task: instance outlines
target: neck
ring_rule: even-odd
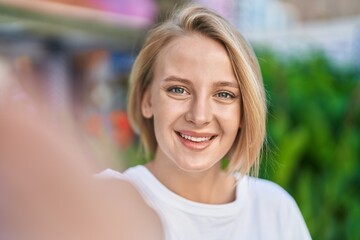
[[[235,200],[235,178],[220,169],[220,164],[215,165],[209,170],[201,172],[185,172],[181,169],[175,168],[170,169],[162,167],[158,167],[156,161],[152,161],[146,165],[146,166],[158,180],[170,190],[179,195],[189,200],[202,203],[211,204],[223,204],[231,202]]]

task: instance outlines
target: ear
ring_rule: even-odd
[[[151,118],[153,115],[152,109],[151,98],[150,89],[148,88],[144,93],[141,103],[141,110],[143,117],[147,118]]]

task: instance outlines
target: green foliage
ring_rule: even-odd
[[[311,234],[314,239],[360,239],[360,231],[358,227],[360,220],[360,87],[360,78],[355,67],[341,67],[333,65],[320,53],[301,58],[289,57],[283,59],[268,51],[262,50],[257,52],[261,67],[269,101],[268,128],[268,135],[269,149],[265,155],[261,170],[261,177],[269,179],[284,187],[296,200],[302,212]]]

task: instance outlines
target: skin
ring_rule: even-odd
[[[32,102],[37,112],[33,113],[23,103],[4,98],[0,102],[0,225],[0,239],[16,239],[39,240],[47,239],[58,240],[68,239],[85,240],[97,239],[112,240],[124,239],[131,240],[156,240],[163,239],[163,232],[160,218],[145,202],[135,188],[129,182],[119,179],[97,179],[92,176],[101,167],[98,160],[93,158],[93,151],[82,138],[72,131],[65,125],[55,121],[49,113],[41,111],[36,102]]]
[[[145,118],[154,118],[154,125],[155,133],[158,144],[154,159],[146,167],[169,189],[187,199],[203,203],[218,204],[232,202],[235,198],[234,178],[220,169],[220,160],[226,155],[233,144],[240,126],[240,90],[227,53],[223,45],[214,40],[199,34],[190,34],[176,39],[171,42],[160,52],[155,66],[153,82],[145,93],[142,103],[142,113]]]

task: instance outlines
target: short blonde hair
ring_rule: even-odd
[[[155,152],[157,145],[154,130],[153,118],[149,119],[143,116],[141,110],[141,104],[144,93],[151,84],[153,77],[154,68],[158,54],[170,42],[178,37],[194,33],[198,33],[215,40],[222,44],[225,48],[229,56],[241,93],[241,128],[228,154],[229,160],[229,164],[227,168],[228,172],[239,172],[242,174],[248,174],[249,172],[254,175],[258,174],[261,151],[266,133],[266,98],[260,70],[256,57],[252,49],[237,30],[233,27],[222,17],[210,10],[200,6],[189,5],[177,11],[167,20],[149,31],[144,45],[136,59],[130,75],[130,82],[128,108],[129,118],[132,125],[136,132],[140,135],[140,140],[148,157]]]

